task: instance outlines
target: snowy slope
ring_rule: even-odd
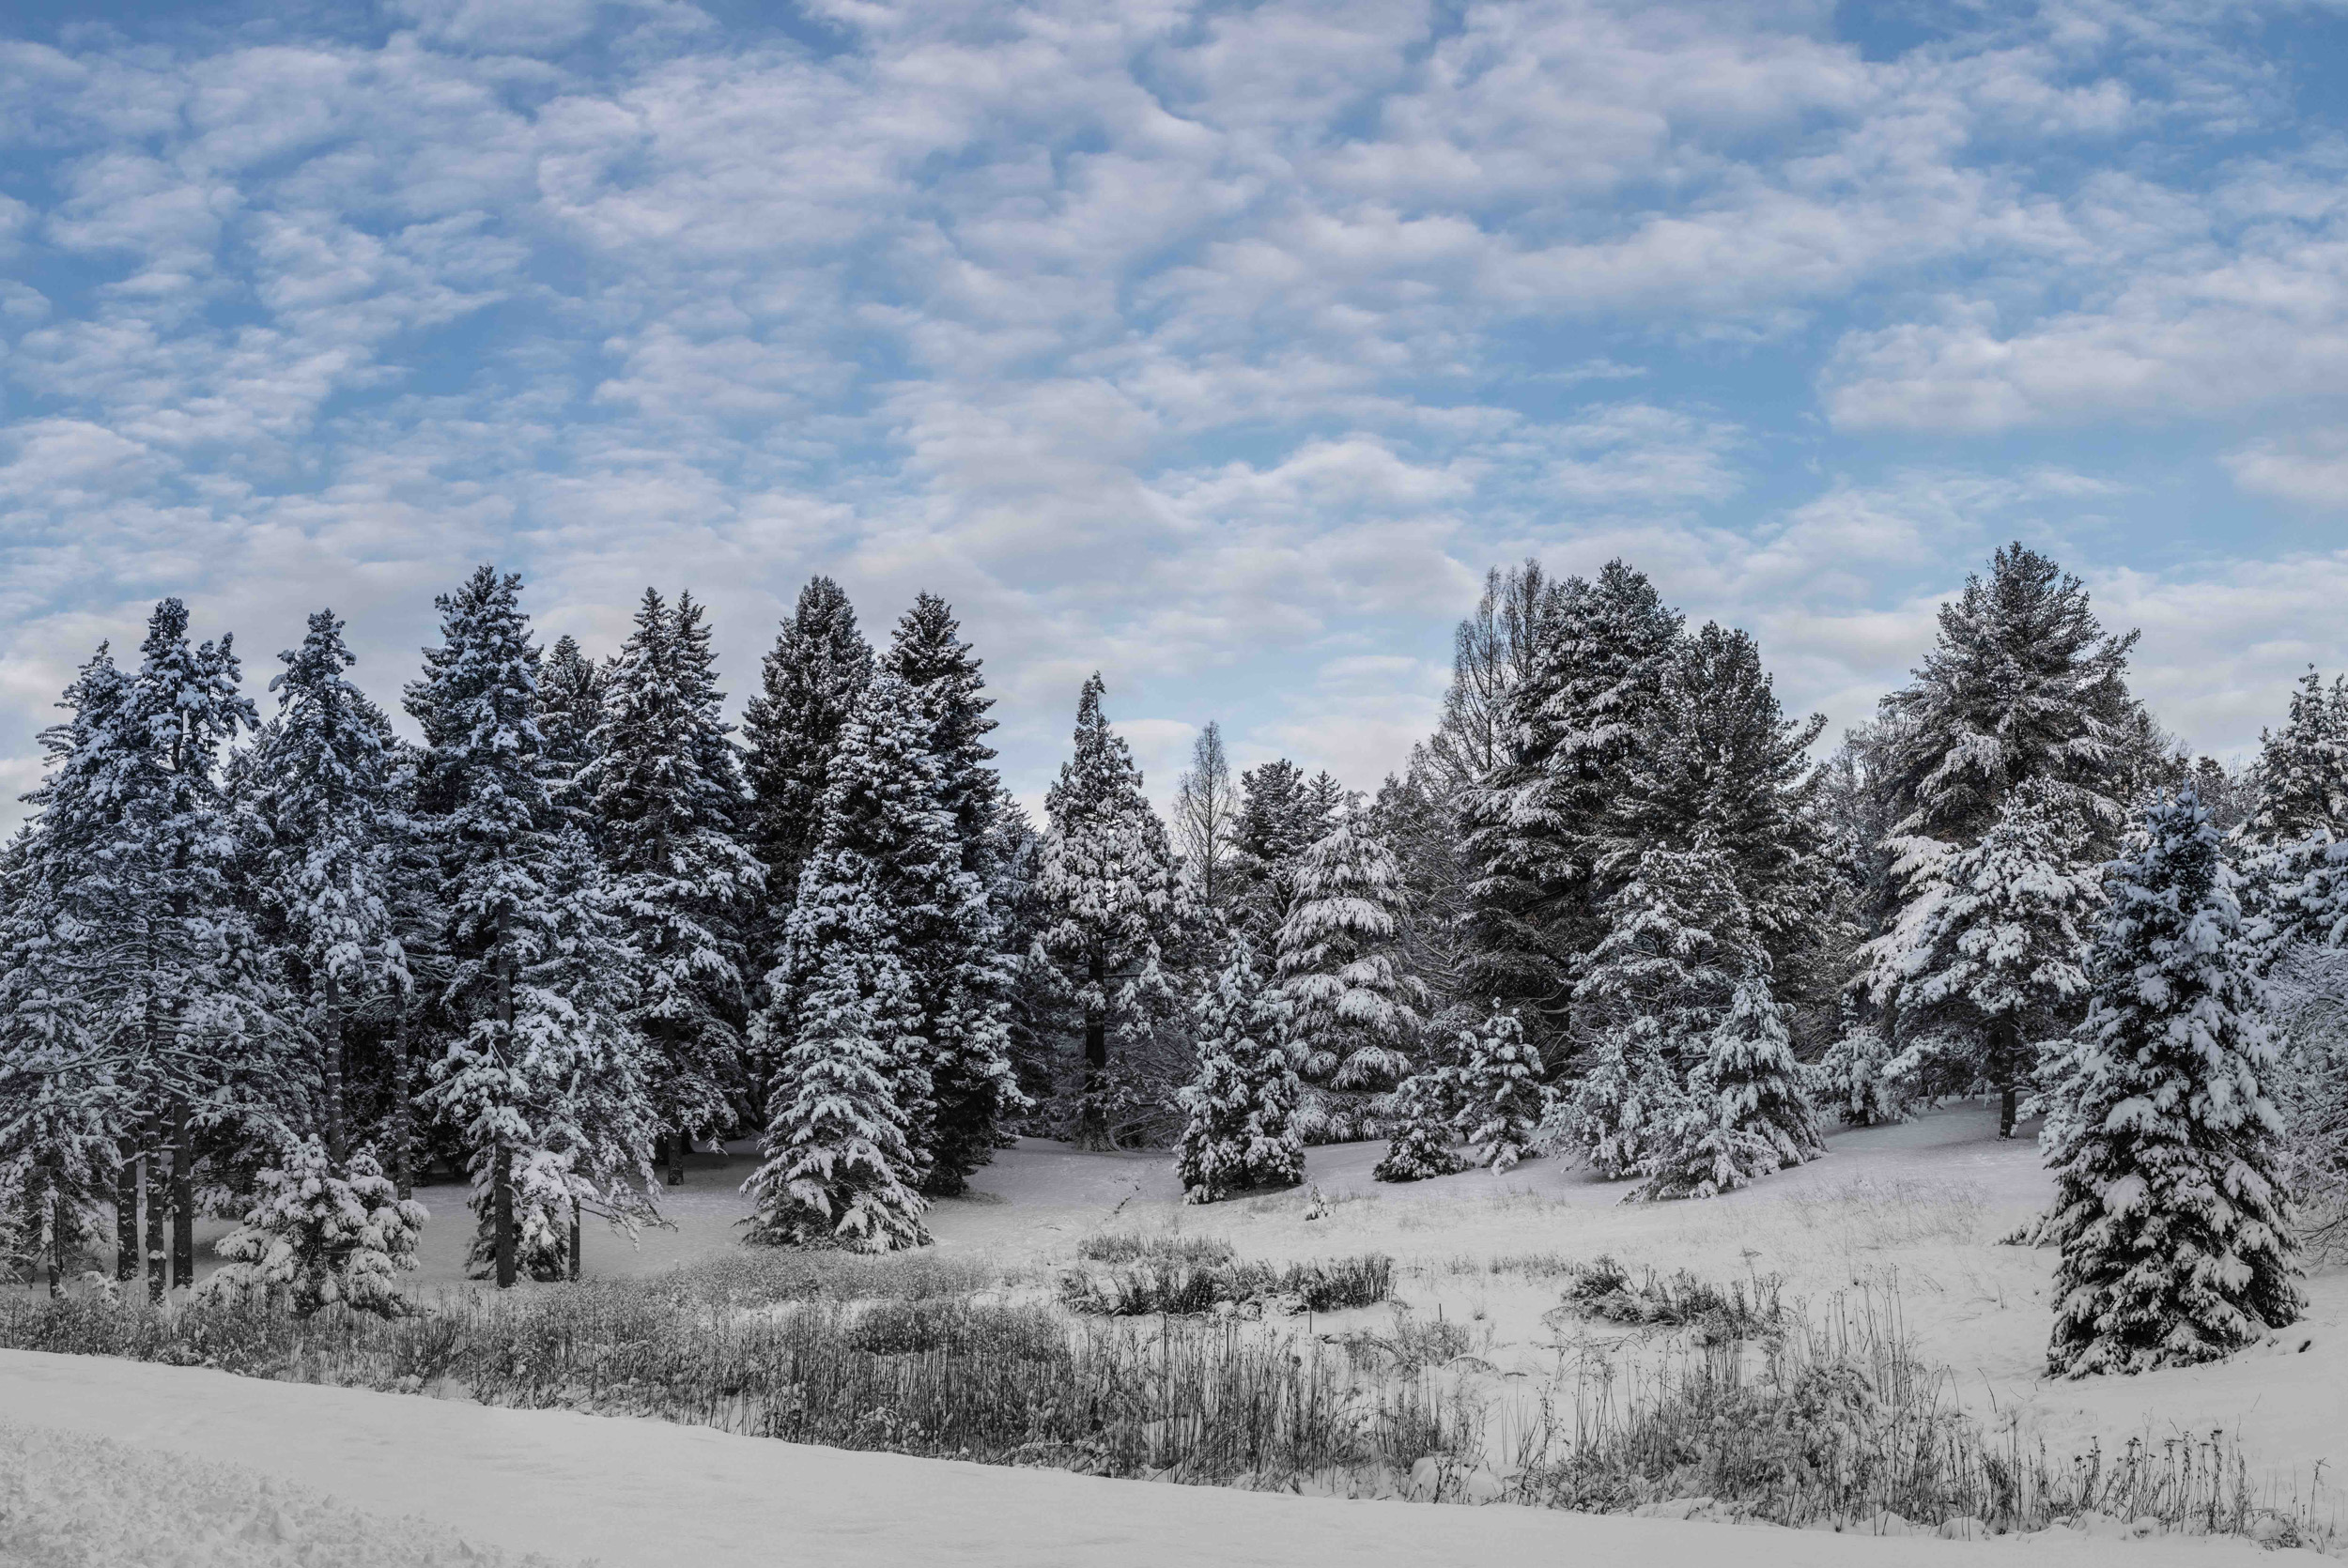
[[[1714,1568],[1727,1555],[1742,1568],[1925,1568],[1991,1560],[2054,1568],[2213,1568],[2329,1561],[2311,1553],[2264,1553],[2239,1540],[2112,1542],[2056,1532],[1983,1545],[1753,1529],[1527,1510],[1321,1499],[1128,1482],[805,1447],[669,1424],[247,1379],[217,1372],[98,1359],[0,1351],[0,1415],[11,1423],[107,1437],[147,1448],[235,1463],[378,1514],[419,1514],[473,1542],[623,1568],[906,1568],[961,1564],[975,1568],[1189,1568],[1479,1564],[1479,1568],[1592,1562],[1672,1568]]]

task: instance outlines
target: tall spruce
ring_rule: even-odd
[[[2260,843],[2277,845],[2321,836],[2337,840],[2348,838],[2348,677],[2336,677],[2328,686],[2311,667],[2290,695],[2287,721],[2280,731],[2262,731],[2260,755],[2251,771],[2252,797],[2247,830]]]
[[[2217,1360],[2299,1318],[2305,1308],[2287,1199],[2276,1176],[2282,1123],[2269,1094],[2276,1065],[2236,898],[2235,878],[2206,812],[2188,791],[2158,802],[2106,876],[2108,904],[2090,963],[2093,1001],[2055,1089],[2043,1144],[2059,1190],[2042,1237],[2061,1246],[2049,1370],[2060,1375],[2130,1372]]]
[[[1293,875],[1297,860],[1326,828],[1314,815],[1304,773],[1286,759],[1277,759],[1243,772],[1239,804],[1233,826],[1233,891],[1238,927],[1265,950],[1273,948],[1293,896]]]
[[[919,1010],[931,1083],[930,1115],[918,1130],[930,1195],[955,1196],[1004,1139],[1003,1121],[1028,1103],[1011,1063],[1011,994],[1016,981],[1000,910],[989,893],[999,848],[996,829],[1004,797],[985,736],[995,728],[980,662],[946,602],[924,592],[898,623],[882,668],[904,686],[900,701],[927,763],[902,776],[909,794],[923,789],[941,818],[893,855],[888,873],[887,897],[898,912]]]
[[[540,657],[519,602],[521,579],[484,564],[456,592],[437,597],[442,641],[425,653],[425,672],[407,688],[406,705],[425,734],[418,772],[418,807],[435,851],[449,962],[441,1001],[455,1032],[430,1068],[434,1102],[460,1130],[474,1175],[477,1206],[489,1230],[495,1283],[509,1288],[517,1280],[516,1159],[533,1145],[533,1094],[516,1025],[516,996],[528,929],[546,924],[547,867],[555,811],[542,761],[536,692]]]
[[[1290,1030],[1305,1078],[1321,1089],[1310,1130],[1326,1142],[1370,1136],[1375,1098],[1391,1090],[1410,1074],[1426,1001],[1425,987],[1401,963],[1400,940],[1406,910],[1399,869],[1389,848],[1352,821],[1340,821],[1297,857],[1291,874],[1292,897],[1279,934],[1275,970],[1291,1007]]]
[[[311,615],[302,645],[280,654],[285,669],[270,683],[280,703],[247,765],[244,804],[264,831],[259,897],[294,982],[305,995],[322,1074],[322,1146],[329,1165],[337,1169],[352,1151],[348,1053],[355,1021],[396,1018],[411,981],[396,916],[398,857],[409,827],[389,718],[348,677],[356,660],[343,638],[343,623],[330,609]]]
[[[808,582],[763,664],[761,688],[746,704],[743,728],[749,782],[753,797],[749,842],[767,869],[771,907],[785,915],[793,905],[799,870],[822,832],[822,804],[839,735],[875,669],[872,649],[858,630],[854,609],[836,581],[820,576]]]
[[[598,732],[605,721],[608,672],[583,652],[577,640],[566,634],[558,638],[543,659],[538,692],[538,716],[544,762],[548,771],[550,791],[565,817],[594,837],[598,828],[591,792],[582,778],[599,753]]]
[[[639,605],[632,632],[606,681],[604,721],[591,739],[595,754],[579,776],[580,790],[593,800],[603,853],[615,876],[645,966],[635,1020],[660,1064],[656,1079],[672,1186],[682,1181],[684,1152],[695,1135],[725,1128],[750,1095],[743,1066],[745,927],[759,904],[766,869],[737,838],[743,792],[715,678],[708,631],[697,603],[681,593],[672,607],[648,588]]]
[[[1105,1102],[1113,1036],[1144,1019],[1147,1006],[1170,994],[1161,958],[1182,915],[1166,831],[1143,792],[1142,777],[1123,739],[1112,730],[1103,705],[1104,684],[1097,672],[1081,688],[1072,755],[1046,796],[1049,823],[1039,855],[1034,889],[1044,913],[1038,944],[1072,993],[1082,1017],[1082,1088],[1075,1129],[1080,1143],[1104,1146],[1110,1136]]]

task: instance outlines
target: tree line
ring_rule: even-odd
[[[1819,1155],[1826,1120],[1892,1120],[1940,1096],[1995,1094],[2005,1133],[2039,1111],[2064,1191],[2047,1233],[2064,1241],[2071,1367],[2148,1354],[2142,1337],[2214,1347],[2289,1317],[2298,1239],[2342,1187],[2337,839],[2348,810],[2348,685],[2309,678],[2250,769],[2189,761],[2127,688],[2132,637],[2105,631],[2076,577],[2016,544],[1945,607],[1924,662],[1821,762],[1822,719],[1785,713],[1753,637],[1711,623],[1692,629],[1631,565],[1558,578],[1534,561],[1494,574],[1459,633],[1440,724],[1401,771],[1367,794],[1278,759],[1236,773],[1211,723],[1162,818],[1092,677],[1039,824],[1002,789],[981,664],[944,601],[923,593],[875,650],[835,583],[807,585],[733,728],[699,603],[647,591],[615,656],[534,639],[518,579],[484,566],[439,602],[441,637],[401,695],[416,744],[357,685],[337,618],[321,610],[255,704],[228,638],[196,644],[178,601],[158,605],[133,666],[100,649],[67,689],[29,820],[0,862],[0,1189],[9,1253],[57,1284],[100,1262],[110,1221],[117,1282],[189,1283],[197,1213],[234,1215],[223,1284],[397,1310],[390,1275],[414,1246],[419,1176],[455,1167],[471,1183],[476,1269],[502,1284],[576,1273],[582,1220],[651,1224],[696,1140],[758,1134],[749,1239],[883,1250],[924,1241],[922,1215],[1020,1130],[1101,1146],[1169,1145],[1194,1201],[1297,1181],[1309,1143],[1383,1137],[1383,1180],[1567,1155],[1651,1198],[1713,1195]],[[2114,1305],[2119,1258],[2155,1236],[2183,1273],[2221,1279],[2181,1341],[2176,1306]],[[2104,1201],[2156,1167],[2170,1184],[2134,1231]]]

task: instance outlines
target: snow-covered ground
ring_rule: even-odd
[[[1557,1260],[1598,1257],[1717,1281],[1782,1276],[1784,1299],[1814,1317],[1895,1304],[1923,1356],[1950,1368],[1953,1393],[1992,1422],[2018,1421],[2060,1459],[2087,1446],[2225,1429],[2278,1502],[2320,1494],[2319,1518],[2340,1514],[2340,1493],[2323,1485],[2348,1462],[2348,1279],[2334,1269],[2309,1281],[2310,1316],[2263,1348],[2215,1367],[2055,1384],[2042,1378],[2052,1253],[1998,1242],[2041,1208],[2050,1190],[2030,1137],[2000,1143],[1992,1108],[1969,1103],[1898,1127],[1835,1133],[1828,1158],[1714,1202],[1624,1206],[1619,1188],[1552,1161],[1398,1187],[1370,1181],[1380,1144],[1311,1150],[1307,1189],[1196,1208],[1180,1203],[1167,1155],[1089,1155],[1034,1141],[998,1154],[969,1197],[938,1205],[929,1219],[939,1251],[1025,1275],[1040,1292],[1088,1234],[1172,1232],[1225,1237],[1243,1257],[1280,1260],[1384,1252],[1398,1260],[1398,1302],[1298,1324],[1313,1333],[1390,1330],[1398,1310],[1463,1326],[1500,1394],[1553,1380],[1577,1357],[1636,1362],[1654,1339],[1561,1314]],[[610,1561],[1546,1561],[1598,1549],[1660,1563],[1719,1549],[1718,1526],[1259,1496],[806,1449],[655,1423],[233,1380],[175,1369],[11,1356],[0,1371],[0,1415],[235,1460],[377,1513],[419,1509],[470,1540]],[[736,1246],[749,1156],[703,1157],[664,1201],[674,1226],[626,1241],[590,1230],[588,1274],[650,1273]],[[433,1211],[415,1289],[461,1288],[467,1222],[460,1189],[420,1191]],[[1802,1534],[1784,1561],[1842,1561],[1846,1541]],[[2028,1551],[2063,1561],[2061,1540],[2036,1537]],[[1961,1547],[1919,1542],[1899,1546],[1929,1557]],[[2130,1543],[2130,1551],[2188,1552],[2173,1543]]]
[[[1499,1506],[1462,1508],[1258,1494],[806,1447],[664,1423],[246,1379],[217,1372],[96,1359],[0,1351],[0,1407],[11,1423],[114,1439],[136,1449],[234,1465],[301,1487],[301,1510],[356,1509],[396,1535],[396,1516],[417,1513],[471,1543],[612,1568],[772,1568],[776,1563],[842,1568],[1221,1568],[1475,1564],[1496,1568],[1596,1561],[1646,1568],[1707,1568],[1729,1549],[1745,1568],[1955,1568],[1984,1556],[2042,1568],[2211,1568],[2328,1561],[2310,1553],[2269,1554],[2233,1539],[2114,1541],[2053,1531],[1981,1544],[1746,1528],[1726,1539],[1722,1526]],[[202,1567],[274,1560],[257,1554],[177,1559]],[[89,1508],[144,1508],[136,1497],[84,1499]],[[70,1562],[0,1557],[13,1568],[74,1568]]]

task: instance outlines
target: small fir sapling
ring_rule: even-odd
[[[1460,1108],[1456,1125],[1475,1163],[1498,1171],[1509,1170],[1534,1150],[1539,1130],[1550,1111],[1551,1091],[1541,1080],[1542,1065],[1514,1011],[1495,1007],[1488,1019],[1465,1035],[1460,1044]]]
[[[2107,910],[2091,956],[2091,1010],[2052,1089],[2042,1145],[2058,1181],[2057,1197],[2040,1236],[2061,1247],[2048,1370],[2066,1376],[2217,1360],[2298,1319],[2306,1309],[2290,1206],[2277,1175],[2283,1126],[2269,1092],[2277,1064],[2240,916],[2235,879],[2208,814],[2189,789],[2155,804],[2106,874]]]
[[[1372,1171],[1373,1179],[1389,1182],[1407,1182],[1457,1173],[1466,1165],[1455,1145],[1455,1124],[1459,1108],[1459,1068],[1447,1064],[1426,1064],[1407,1078],[1387,1097],[1381,1115],[1390,1132],[1388,1148]]]
[[[415,1250],[427,1212],[419,1202],[399,1199],[372,1153],[362,1149],[338,1169],[320,1138],[287,1139],[276,1164],[260,1172],[256,1195],[239,1226],[214,1245],[225,1265],[205,1282],[205,1291],[225,1295],[255,1294],[281,1299],[296,1316],[306,1316],[333,1304],[389,1317],[406,1315],[416,1310],[396,1285],[396,1272],[415,1267]]]
[[[1692,1076],[1688,1099],[1648,1165],[1650,1178],[1635,1195],[1644,1199],[1713,1196],[1751,1183],[1759,1177],[1818,1157],[1824,1150],[1781,1006],[1770,995],[1765,975],[1755,973],[1738,984],[1728,1012],[1709,1036],[1707,1053]]]
[[[1302,1091],[1287,1038],[1290,1011],[1279,989],[1262,981],[1243,939],[1235,940],[1231,957],[1195,1007],[1199,1065],[1197,1078],[1177,1094],[1187,1119],[1177,1148],[1176,1170],[1187,1202],[1209,1204],[1250,1189],[1294,1186],[1302,1177],[1305,1159],[1296,1117]]]

